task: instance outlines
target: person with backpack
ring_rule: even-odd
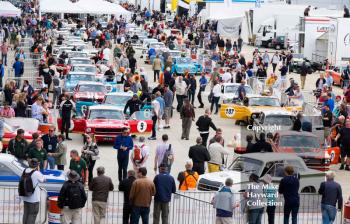
[[[149,145],[148,147],[145,143],[145,138],[144,136],[140,136],[139,139],[139,144],[135,144],[134,146],[134,150],[133,150],[131,155],[131,159],[133,166],[134,170],[136,171],[141,167],[147,167],[147,161],[149,157],[149,151],[150,153]]]
[[[163,164],[167,166],[167,170],[170,174],[172,163],[173,165],[174,159],[174,155],[172,145],[168,143],[168,136],[167,134],[163,134],[162,137],[162,142],[157,145],[156,152],[154,168],[154,170],[156,173],[161,164]]]
[[[23,224],[31,224],[35,223],[36,218],[39,212],[40,190],[39,186],[38,188],[39,183],[43,183],[45,180],[44,176],[39,170],[39,161],[36,159],[32,159],[29,163],[29,168],[24,169],[21,177],[19,182],[18,191],[19,195],[23,201],[24,205],[23,218]]]
[[[133,149],[134,145],[132,137],[129,134],[129,128],[125,127],[124,127],[121,134],[116,137],[115,142],[113,148],[117,150],[118,170],[118,178],[119,182],[126,178],[127,176],[127,171],[129,159],[129,151]]]
[[[84,207],[87,200],[87,196],[84,189],[84,185],[80,182],[80,178],[79,174],[75,171],[71,170],[68,175],[68,181],[64,182],[59,194],[58,199],[58,204],[57,202],[58,207],[62,209],[62,224],[77,224],[82,223],[81,216],[82,208]]]
[[[192,170],[193,166],[193,164],[191,160],[190,160],[186,162],[185,166],[186,170],[182,172],[179,173],[178,176],[177,180],[179,181],[179,190],[183,191],[194,190],[196,187],[199,177],[198,173]]]
[[[14,155],[19,161],[23,161],[27,159],[27,151],[28,143],[24,138],[24,130],[22,129],[18,129],[17,131],[17,135],[12,139],[9,142],[7,150],[8,150],[10,154]]]

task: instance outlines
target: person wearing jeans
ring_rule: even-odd
[[[263,207],[258,203],[260,199],[256,197],[252,196],[254,195],[258,195],[263,193],[263,183],[259,181],[259,177],[255,174],[254,173],[249,176],[249,186],[244,196],[245,197],[247,201],[248,215],[248,223],[251,224],[261,224],[262,216],[262,215],[264,211],[264,207]]]
[[[50,153],[50,156],[47,157],[48,163],[50,169],[55,169],[55,165],[56,165],[55,161],[55,157],[51,156],[51,153],[56,153],[57,149],[58,139],[56,135],[55,134],[55,127],[51,126],[49,129],[49,133],[42,136],[43,144],[43,146],[47,153]]]
[[[154,180],[153,181],[155,185],[156,189],[156,193],[154,199],[153,224],[159,224],[160,222],[160,215],[162,218],[162,224],[168,224],[169,222],[169,204],[171,200],[171,196],[176,192],[176,186],[174,178],[167,172],[167,167],[165,164],[161,164],[159,168],[159,174],[155,176]]]
[[[139,168],[137,173],[138,179],[135,180],[131,187],[129,198],[131,206],[132,204],[131,224],[139,224],[139,219],[141,218],[143,224],[148,224],[149,222],[150,205],[152,200],[152,196],[155,196],[156,190],[154,183],[150,179],[146,177],[147,173],[147,169],[144,167]]]
[[[334,181],[335,173],[332,171],[330,171],[326,173],[326,181],[321,183],[320,186],[318,193],[322,195],[321,203],[322,219],[322,223],[325,224],[332,224],[334,221],[336,217],[337,211],[336,204],[338,204],[338,209],[341,210],[343,205],[342,190],[341,186],[336,182]]]
[[[297,176],[294,172],[294,168],[291,166],[286,166],[284,170],[284,172],[286,176],[280,182],[278,190],[279,194],[283,194],[285,203],[284,206],[284,224],[289,224],[289,219],[291,213],[292,215],[292,224],[297,224],[297,216],[299,208],[299,187],[300,185],[299,180]]]
[[[212,90],[212,95],[213,95],[211,103],[211,112],[212,112],[214,108],[214,104],[216,108],[215,109],[215,114],[219,113],[218,112],[219,106],[219,102],[221,94],[221,88],[220,84],[216,81],[214,81],[214,86]]]
[[[127,170],[129,159],[129,151],[133,149],[134,145],[133,141],[131,136],[129,136],[129,128],[125,127],[124,127],[121,134],[116,137],[115,142],[113,148],[117,150],[118,151],[117,155],[118,165],[118,176],[119,182],[126,178],[127,176]]]

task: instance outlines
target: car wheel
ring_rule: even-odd
[[[316,193],[316,189],[312,186],[306,186],[308,187],[303,188],[301,192],[302,193]]]

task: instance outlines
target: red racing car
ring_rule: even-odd
[[[118,107],[114,106],[104,105],[96,105],[94,106],[90,106],[87,111],[85,116],[78,118],[73,118],[71,124],[71,132],[78,133],[85,133],[90,134],[94,136],[97,142],[113,142],[116,136],[122,133],[122,129],[126,127],[130,128],[130,135],[142,135],[151,132],[153,124],[149,112],[140,111],[136,112],[131,116],[129,120],[126,120],[123,113],[123,108]],[[57,120],[59,130],[61,130],[61,118],[58,118],[58,122]]]

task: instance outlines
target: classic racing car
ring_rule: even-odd
[[[4,150],[8,147],[9,141],[17,135],[17,130],[21,128],[25,131],[24,136],[26,140],[26,141],[31,142],[33,138],[32,139],[32,134],[36,132],[40,133],[40,131],[38,131],[40,125],[38,120],[33,118],[5,118],[4,121],[4,135],[2,139],[2,146]]]
[[[288,153],[294,153],[302,158],[306,164],[309,168],[316,169],[322,171],[328,171],[331,163],[337,164],[340,152],[339,147],[322,148],[322,144],[317,136],[312,133],[308,132],[286,131],[282,131],[275,134],[274,141],[272,147],[275,152]]]
[[[242,123],[248,124],[252,124],[252,115],[254,114],[258,115],[262,112],[266,110],[270,111],[272,110],[289,111],[293,110],[297,111],[301,111],[303,109],[300,107],[282,107],[278,98],[273,96],[250,95],[246,97],[247,101],[244,102],[239,100],[234,100],[232,104],[222,104],[220,110],[220,116],[223,118],[235,119],[238,124]]]
[[[85,72],[76,72],[71,71],[65,78],[64,83],[64,89],[68,92],[73,92],[77,84],[81,81],[95,81],[96,79],[95,73]]]
[[[18,183],[25,168],[28,168],[28,165],[24,163],[17,160],[13,155],[7,154],[1,154],[0,159],[0,186],[5,187],[18,187]],[[57,195],[59,192],[66,178],[64,171],[56,170],[43,170],[41,171],[44,176],[46,180],[44,183],[39,183],[39,186],[47,190],[49,195]]]
[[[136,112],[131,116],[129,120],[126,120],[123,113],[123,109],[119,107],[107,105],[97,105],[88,107],[85,115],[81,117],[76,117],[72,119],[71,126],[71,131],[77,133],[86,133],[94,135],[97,142],[113,142],[117,135],[121,134],[123,128],[126,127],[130,128],[130,134],[135,135],[145,134],[146,133],[151,132],[153,123],[151,119],[151,114],[140,111]],[[61,130],[61,117],[57,121],[59,130]]]
[[[223,83],[221,86],[221,95],[219,105],[220,103],[220,105],[229,103],[238,98],[238,87],[241,85],[238,83]],[[246,92],[247,96],[249,96],[253,94],[253,91],[250,85],[245,85],[244,88]]]
[[[79,81],[74,90],[73,96],[76,103],[76,112],[77,116],[79,116],[83,115],[83,110],[84,110],[89,106],[93,105],[97,103],[102,103],[106,94],[108,93],[106,86],[102,83],[98,82],[86,81]]]
[[[247,185],[249,182],[249,177],[252,172],[262,178],[267,174],[271,175],[273,184],[278,184],[284,176],[283,170],[286,165],[290,165],[294,167],[295,175],[298,175],[300,182],[299,192],[304,193],[316,193],[316,189],[318,189],[321,182],[324,181],[324,173],[320,171],[308,168],[300,157],[289,153],[251,153],[237,157],[229,167],[223,171],[216,172],[200,175],[197,186],[197,190],[208,191],[218,191],[224,184],[226,179],[230,177],[234,180],[233,188],[235,192],[241,192],[247,189]]]
[[[196,74],[202,72],[202,67],[200,64],[193,62],[191,58],[187,57],[178,57],[180,58],[175,58],[174,63],[172,69],[173,74],[174,72],[178,74],[184,74],[186,70],[187,71],[191,74]]]
[[[103,76],[102,72],[101,74],[100,72],[95,65],[91,64],[73,64],[70,71],[73,72],[86,72],[95,74],[96,78],[96,80],[101,80]]]

